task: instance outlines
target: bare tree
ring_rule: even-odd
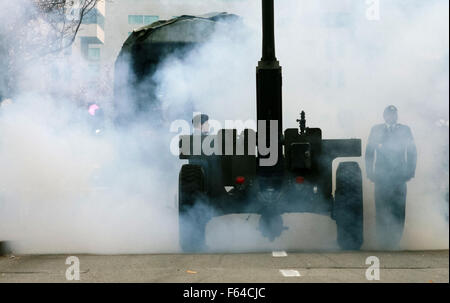
[[[93,10],[100,0],[15,0],[2,2],[0,6],[0,17],[2,21],[0,25],[0,98],[11,95],[15,87],[15,77],[30,60],[36,60],[59,54],[63,50],[72,45],[83,21]]]
[[[43,21],[50,26],[47,39],[51,44],[46,46],[49,52],[57,52],[67,47],[71,46],[74,41],[82,23],[85,18],[97,4],[100,0],[31,0],[37,9],[35,19]]]

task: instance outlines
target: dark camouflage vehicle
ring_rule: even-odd
[[[116,112],[120,113],[119,121],[126,123],[128,119],[137,115],[152,112],[154,117],[160,116],[160,104],[157,95],[157,83],[153,77],[159,66],[167,57],[182,58],[194,48],[208,41],[215,31],[216,27],[220,22],[240,19],[236,15],[224,13],[212,13],[200,16],[183,15],[169,20],[161,20],[133,31],[125,42],[119,54],[115,64],[114,93]]]

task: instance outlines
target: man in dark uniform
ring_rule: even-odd
[[[197,114],[192,120],[192,121],[194,128],[194,135],[200,134],[204,135],[208,135],[209,133],[209,125],[208,121],[209,119],[208,115],[204,114]]]
[[[377,238],[381,245],[385,248],[392,249],[397,247],[402,237],[405,219],[406,201],[407,188],[406,183],[415,176],[417,155],[416,148],[410,128],[408,126],[397,123],[398,116],[396,106],[390,105],[384,111],[383,116],[386,123],[375,125],[371,130],[367,144],[365,156],[367,176],[371,181],[375,183],[375,195]]]

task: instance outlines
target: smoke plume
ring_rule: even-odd
[[[83,60],[75,55],[54,60],[36,60],[20,66],[18,87],[10,105],[0,107],[0,239],[13,241],[15,250],[24,253],[82,252],[87,253],[133,253],[178,252],[178,218],[176,198],[179,168],[183,162],[169,152],[169,142],[175,134],[168,132],[174,113],[188,110],[188,103],[194,100],[195,110],[207,113],[211,118],[219,121],[256,119],[255,67],[261,56],[260,1],[190,1],[166,0],[160,2],[165,11],[207,12],[224,11],[242,16],[242,22],[220,25],[211,40],[181,58],[174,56],[164,61],[154,76],[165,120],[162,126],[152,127],[145,121],[153,119],[151,112],[137,118],[125,128],[115,128],[112,118],[115,114],[112,101],[104,103],[107,125],[100,136],[93,134],[87,109],[78,105],[80,96],[73,97],[80,84],[87,81]],[[277,56],[283,68],[283,128],[296,127],[300,111],[305,109],[308,126],[321,128],[324,138],[361,138],[364,150],[370,129],[374,124],[382,123],[382,110],[391,103],[399,109],[399,122],[411,127],[418,150],[417,176],[408,184],[406,224],[401,245],[402,249],[448,249],[448,115],[449,81],[448,0],[420,1],[402,0],[380,1],[379,21],[367,17],[368,4],[363,1],[306,1],[284,0],[275,2]],[[331,218],[314,214],[288,214],[283,217],[288,230],[272,243],[263,238],[257,229],[258,215],[242,214],[215,218],[207,225],[207,244],[215,251],[249,251],[273,249],[336,249],[336,226]],[[375,233],[373,184],[364,177],[365,241],[362,249],[376,249]],[[90,100],[105,99],[93,87],[84,96]],[[13,5],[4,1],[0,5],[0,18],[9,9]],[[71,79],[64,81],[59,76],[67,70],[72,70]],[[0,40],[7,30],[0,23]],[[121,77],[127,70],[116,70],[115,77]],[[364,171],[363,160],[356,158]]]

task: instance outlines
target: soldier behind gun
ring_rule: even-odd
[[[209,123],[208,124],[209,119],[208,115],[204,114],[198,114],[192,119],[192,123],[194,128],[194,130],[193,134],[196,135],[202,134],[203,135],[208,135],[210,130]]]
[[[375,196],[377,236],[379,242],[384,248],[393,249],[397,248],[403,233],[405,218],[407,188],[406,183],[415,176],[417,155],[415,143],[410,129],[408,126],[397,123],[398,116],[396,107],[391,105],[385,109],[383,115],[385,123],[376,125],[371,130],[367,144],[365,156],[367,176],[375,185]]]

